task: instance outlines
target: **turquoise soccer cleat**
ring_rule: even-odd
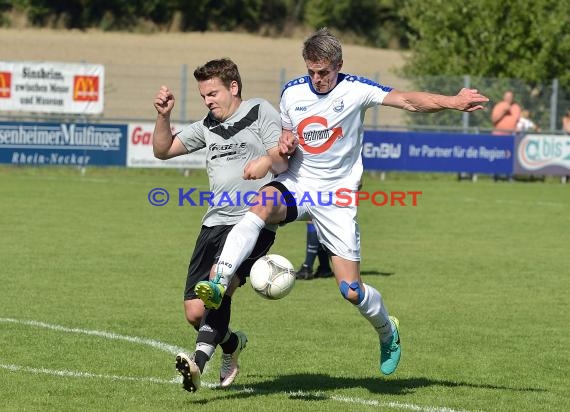
[[[212,281],[201,281],[197,283],[194,290],[197,295],[203,302],[205,307],[209,309],[217,309],[220,307],[225,291],[225,287],[216,281],[219,278],[217,278]]]
[[[390,316],[389,318],[394,328],[394,332],[391,340],[385,343],[381,343],[380,348],[380,370],[385,375],[390,375],[395,371],[399,363],[401,354],[399,331],[399,322],[397,318]]]

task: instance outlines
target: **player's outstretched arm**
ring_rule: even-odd
[[[487,97],[479,93],[477,89],[471,89],[463,88],[454,96],[450,96],[425,92],[403,92],[396,90],[392,90],[384,99],[382,105],[398,108],[414,112],[437,112],[443,110],[449,109],[468,112],[484,109],[484,104],[490,100]]]

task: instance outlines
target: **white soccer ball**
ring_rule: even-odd
[[[289,294],[293,287],[295,282],[295,271],[293,265],[289,260],[282,256],[274,254],[269,254],[258,259],[253,265],[250,272],[250,283],[255,292],[267,299],[275,300],[280,299]]]

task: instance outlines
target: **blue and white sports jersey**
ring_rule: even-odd
[[[339,73],[337,85],[327,93],[318,93],[312,86],[309,76],[300,77],[286,84],[282,93],[280,107],[282,127],[287,130],[291,130],[299,140],[299,146],[289,160],[289,172],[295,177],[335,181],[348,179],[357,185],[362,173],[361,153],[363,141],[363,123],[365,112],[368,108],[381,104],[386,96],[392,89],[360,76]]]

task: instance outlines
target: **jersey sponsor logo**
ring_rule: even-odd
[[[343,134],[342,128],[340,127],[329,129],[327,120],[325,118],[318,116],[310,116],[299,123],[297,130],[299,141],[299,143],[306,152],[313,154],[317,154],[322,153],[329,149],[338,138],[342,138]],[[320,142],[324,141],[322,144],[317,146],[308,144],[314,142]],[[307,127],[317,125],[317,128],[311,128],[311,130],[305,130]]]
[[[99,101],[99,76],[74,76],[73,87],[73,101]]]
[[[0,72],[0,98],[10,98],[11,96],[11,73],[9,72]]]
[[[295,106],[295,111],[306,111],[307,109],[307,107],[301,106],[297,106],[296,108]]]
[[[246,152],[247,144],[244,142],[240,143],[236,143],[222,144],[213,143],[208,146],[208,148],[212,156],[210,160],[213,160],[219,158],[224,158],[229,156],[245,154]]]

